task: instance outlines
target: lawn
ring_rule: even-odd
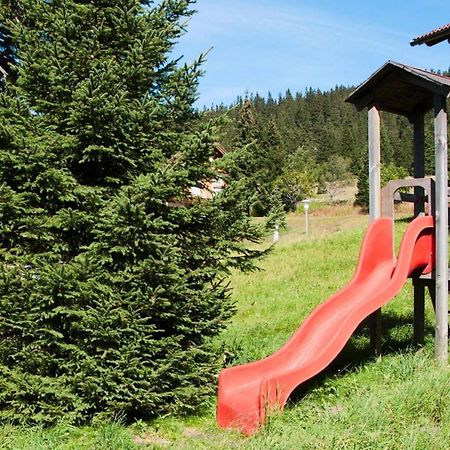
[[[370,354],[367,329],[362,324],[337,360],[323,373],[294,394],[283,414],[271,417],[263,430],[254,437],[245,438],[236,433],[217,429],[214,420],[215,399],[211,399],[210,406],[201,417],[183,418],[166,417],[152,423],[139,422],[128,428],[117,423],[95,424],[90,427],[78,428],[62,425],[52,429],[3,427],[0,431],[0,448],[17,449],[129,449],[142,448],[207,449],[315,449],[345,448],[352,449],[405,448],[412,449],[441,449],[450,447],[450,372],[436,366],[433,359],[433,312],[427,302],[426,346],[418,351],[412,347],[412,296],[411,283],[407,283],[402,293],[383,310],[383,356],[377,359]],[[296,214],[288,218],[288,228],[282,231],[280,240],[268,257],[260,263],[260,270],[246,275],[235,273],[231,279],[237,313],[229,327],[215,343],[224,350],[224,364],[233,365],[265,357],[282,345],[312,309],[345,284],[351,277],[357,260],[360,244],[368,221],[367,216],[360,215],[349,207],[313,211],[310,217],[310,235],[304,236],[304,216]],[[401,221],[396,227],[397,242],[406,225]]]

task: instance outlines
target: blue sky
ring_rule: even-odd
[[[258,92],[264,96],[270,91],[274,97],[289,88],[294,92],[310,87],[327,90],[337,85],[357,85],[366,79],[380,66],[389,59],[423,68],[446,69],[450,67],[450,45],[445,42],[432,47],[421,46],[410,47],[409,41],[415,37],[450,22],[450,2],[445,0],[219,0],[197,0],[197,13],[190,20],[187,33],[180,41],[175,50],[175,55],[184,55],[184,60],[189,62],[213,46],[204,65],[205,74],[200,81],[198,106],[233,102],[239,94],[244,96],[246,92]]]

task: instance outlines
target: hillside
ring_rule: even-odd
[[[367,111],[357,112],[353,106],[344,101],[354,88],[338,86],[328,92],[312,89],[292,94],[289,90],[275,100],[270,94],[265,98],[257,94],[250,94],[245,98],[239,98],[230,106],[221,105],[205,111],[205,117],[218,119],[219,139],[230,154],[238,169],[234,173],[241,178],[249,178],[256,193],[254,201],[259,200],[258,208],[267,213],[267,197],[276,190],[281,193],[286,209],[295,209],[295,202],[316,192],[325,192],[333,182],[358,178],[361,191],[367,190]],[[389,178],[402,178],[412,172],[412,127],[405,118],[386,113],[381,113],[381,133],[382,171]],[[426,117],[426,173],[433,173],[433,142],[432,117]],[[365,207],[368,193],[360,192],[364,199],[356,198]]]
[[[214,420],[215,398],[211,398],[209,408],[202,416],[184,419],[167,417],[151,423],[139,422],[130,427],[101,421],[92,427],[78,428],[61,425],[52,429],[3,427],[0,432],[7,449],[50,448],[61,450],[97,448],[120,449],[158,448],[166,449],[330,449],[378,448],[441,449],[450,446],[450,382],[447,372],[435,366],[433,359],[433,314],[427,302],[426,347],[418,353],[412,346],[412,292],[409,282],[400,295],[383,310],[383,356],[377,360],[369,353],[367,327],[360,327],[337,360],[325,372],[295,394],[282,415],[272,417],[260,434],[247,439],[236,433],[217,429]],[[233,365],[263,357],[281,346],[313,308],[342,286],[352,275],[368,218],[349,206],[344,205],[317,209],[311,213],[311,235],[304,236],[304,215],[289,215],[287,229],[282,231],[280,240],[272,253],[259,264],[261,270],[247,275],[235,273],[231,278],[237,312],[230,326],[215,342],[223,351],[224,364]],[[396,224],[397,245],[406,224],[401,221]]]

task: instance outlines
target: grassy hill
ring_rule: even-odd
[[[255,437],[245,438],[236,433],[217,429],[214,422],[215,398],[203,416],[186,420],[167,417],[150,424],[140,423],[128,428],[115,423],[108,423],[82,428],[60,426],[50,430],[3,427],[0,431],[0,448],[21,449],[133,449],[138,448],[219,449],[239,448],[246,449],[376,449],[381,448],[437,449],[450,448],[450,372],[435,366],[433,358],[433,312],[427,302],[426,347],[417,352],[412,346],[412,290],[409,282],[400,295],[383,310],[383,357],[376,359],[370,354],[367,328],[362,324],[336,361],[322,374],[295,392],[284,413],[270,418],[264,429]],[[288,228],[282,232],[280,240],[272,252],[260,265],[261,270],[247,275],[235,274],[230,278],[238,311],[229,328],[216,343],[224,350],[225,364],[233,365],[264,357],[282,345],[311,311],[316,306],[341,287],[351,278],[357,260],[360,244],[369,219],[347,206],[314,210],[310,218],[310,235],[304,236],[304,216],[295,215],[288,217]],[[406,224],[400,221],[396,226],[397,245]]]

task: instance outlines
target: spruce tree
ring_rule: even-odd
[[[362,208],[363,210],[368,211],[369,207],[369,182],[368,159],[368,155],[365,155],[358,160],[359,166],[356,171],[357,177],[357,192],[355,198],[354,205]]]
[[[189,65],[178,65],[173,47],[184,31],[183,23],[192,13],[192,0],[165,0],[161,2],[130,0],[17,0],[20,16],[4,14],[1,20],[17,51],[17,77],[8,81],[0,97],[0,341],[0,420],[52,423],[64,416],[76,422],[84,422],[99,413],[129,417],[153,417],[162,413],[194,411],[212,391],[219,358],[210,341],[223,328],[233,311],[225,278],[230,268],[250,269],[258,252],[246,249],[242,242],[258,240],[259,232],[244,213],[242,190],[232,179],[223,193],[204,203],[189,198],[189,187],[219,175],[211,160],[214,153],[214,131],[211,124],[202,124],[194,105],[202,58]]]
[[[255,119],[256,111],[251,100],[246,98],[242,104],[237,118],[232,151],[227,155],[228,173],[231,179],[239,182],[245,192],[247,211],[251,214],[257,216],[268,216],[269,220],[267,225],[271,227],[273,220],[282,220],[282,205],[281,198],[275,187],[274,182],[281,169],[280,149],[271,143],[264,139],[264,134],[261,124]]]

